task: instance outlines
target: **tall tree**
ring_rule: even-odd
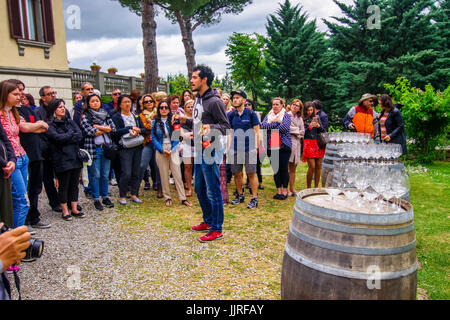
[[[245,6],[251,4],[253,0],[152,0],[152,3],[157,5],[164,9],[165,14],[174,24],[178,23],[181,32],[183,44],[185,48],[185,54],[189,79],[196,64],[195,56],[196,54],[195,45],[193,39],[193,33],[199,26],[209,26],[220,22],[223,14],[237,14],[242,12]],[[141,0],[118,0],[123,6],[140,15],[143,9]],[[154,25],[152,21],[151,25]]]
[[[144,86],[145,92],[156,92],[158,88],[158,62],[157,49],[156,34],[157,24],[155,18],[155,0],[119,0],[120,4],[125,7],[127,7],[133,12],[142,17],[143,44],[145,72],[145,82]]]
[[[267,67],[267,78],[269,86],[269,92],[272,97],[276,95],[291,99],[297,97],[304,99],[321,99],[321,97],[313,94],[319,94],[316,82],[322,77],[321,74],[328,73],[327,69],[331,65],[330,61],[326,61],[325,57],[332,58],[328,51],[327,43],[324,34],[317,31],[315,20],[308,22],[308,17],[306,12],[302,12],[302,7],[298,5],[292,6],[289,0],[285,0],[276,13],[269,16],[266,26],[268,37],[266,61]]]
[[[165,9],[166,16],[174,23],[178,23],[181,32],[183,45],[184,45],[187,65],[188,75],[190,77],[196,64],[195,56],[196,54],[195,45],[193,39],[193,33],[199,26],[208,26],[219,23],[223,14],[238,14],[242,12],[245,6],[251,4],[253,0],[199,0],[195,1],[189,0],[157,0],[159,5]]]
[[[358,100],[361,95],[367,92],[380,93],[385,91],[384,84],[394,82],[398,76],[407,76],[415,86],[424,89],[427,83],[431,83],[434,87],[444,90],[449,81],[450,77],[448,49],[445,48],[442,34],[438,27],[445,25],[446,17],[436,7],[436,0],[354,0],[352,4],[347,5],[337,0],[333,0],[341,9],[343,16],[339,18],[333,17],[334,22],[324,20],[329,29],[332,48],[338,52],[337,78],[330,80],[336,89],[334,107],[339,108],[343,111]],[[374,13],[370,11],[371,6],[379,6],[380,22],[379,27],[373,27],[370,22],[371,17]],[[443,0],[440,5],[447,6],[448,1]]]
[[[252,92],[252,97],[256,104],[258,101],[259,92],[264,86],[264,78],[266,70],[264,54],[266,49],[266,39],[261,35],[257,33],[247,34],[235,32],[229,37],[226,51],[225,52],[231,62],[227,64],[229,66],[232,76],[237,83],[245,88],[245,90]]]

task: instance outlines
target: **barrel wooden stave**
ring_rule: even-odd
[[[308,212],[300,210],[296,206],[287,239],[283,262],[281,288],[282,299],[296,300],[303,299],[415,299],[417,280],[417,258],[415,248],[415,238],[413,221],[408,221],[408,215],[403,215],[404,219],[397,220],[392,225],[386,224],[382,225],[370,222],[366,223],[350,223],[346,221],[341,221],[331,214],[328,219],[316,212]],[[381,289],[369,290],[367,284],[369,275],[367,271],[370,266],[375,266],[379,268]],[[311,194],[323,192],[320,188],[301,191],[297,202],[303,197]],[[301,206],[307,208],[312,206]]]

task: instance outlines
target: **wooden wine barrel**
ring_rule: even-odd
[[[369,214],[366,208],[359,209],[349,204],[348,200],[340,199],[332,203],[324,189],[306,189],[298,194],[284,252],[281,280],[281,298],[287,300],[347,300],[351,299],[372,300],[411,300],[416,298],[417,282],[417,271],[416,240],[414,231],[413,208],[408,202],[402,201],[404,212],[396,214]]]
[[[326,147],[326,149],[324,157],[322,161],[322,178],[321,176],[322,183],[322,187],[325,187],[327,185],[330,185],[330,179],[332,179],[332,175],[331,174],[333,171],[335,162],[337,161],[341,161],[341,157],[337,154],[337,151],[338,145],[334,143],[328,143]],[[327,183],[328,180],[328,184]]]

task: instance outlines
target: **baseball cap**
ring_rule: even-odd
[[[246,93],[242,90],[238,89],[240,90],[232,91],[231,93],[231,97],[232,99],[234,95],[237,94],[241,96],[245,99],[247,98],[247,97]]]

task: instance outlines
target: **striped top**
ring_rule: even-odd
[[[381,137],[382,139],[386,137],[387,136],[387,132],[385,124],[387,117],[388,119],[389,113],[385,113],[380,119],[379,121],[380,125],[380,129]]]

